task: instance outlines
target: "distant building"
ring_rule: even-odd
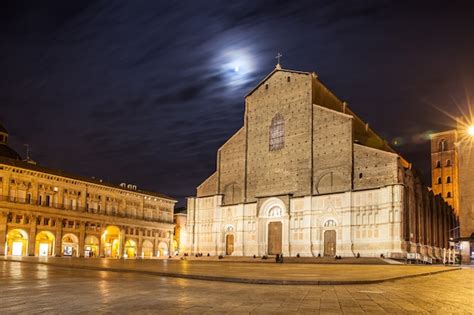
[[[173,246],[175,254],[182,254],[186,253],[187,248],[186,247],[186,233],[187,215],[186,210],[182,209],[174,213],[174,225],[175,225],[174,229]]]
[[[123,257],[132,258],[139,257],[148,258],[160,256],[168,256],[172,240],[173,226],[173,211],[176,200],[162,194],[138,190],[134,185],[114,185],[98,180],[67,174],[61,171],[48,169],[20,159],[20,155],[8,146],[8,132],[0,123],[0,256],[32,256]]]
[[[188,199],[187,212],[188,251],[214,255],[257,256],[283,254],[287,256],[357,256],[380,256],[399,258],[412,257],[429,260],[442,260],[449,246],[449,231],[457,227],[457,219],[450,205],[423,185],[419,177],[408,162],[398,154],[342,101],[325,86],[314,73],[282,69],[278,66],[246,96],[243,126],[218,149],[216,171],[197,187],[197,195]]]
[[[432,189],[435,195],[440,195],[454,208],[455,212],[459,218],[460,226],[460,230],[451,235],[460,236],[462,254],[464,262],[474,258],[474,136],[473,127],[460,120],[456,129],[433,134],[431,136]]]

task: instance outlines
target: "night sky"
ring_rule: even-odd
[[[428,184],[430,154],[426,133],[453,128],[453,122],[440,109],[455,115],[466,110],[474,95],[474,7],[471,1],[247,1],[125,1],[2,1],[0,9],[0,121],[9,129],[11,146],[25,156],[25,142],[31,146],[30,156],[41,165],[118,183],[124,182],[137,184],[139,188],[165,193],[181,200],[195,193],[195,188],[215,170],[216,151],[243,123],[244,95],[274,68],[277,51],[283,53],[282,64],[285,68],[317,73],[322,81],[388,141],[398,140],[395,149],[422,171]]]

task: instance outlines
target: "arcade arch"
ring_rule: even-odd
[[[54,251],[55,237],[52,232],[46,231],[42,231],[36,235],[35,252],[35,256],[45,257],[54,255]]]
[[[28,248],[28,233],[21,229],[13,229],[8,232],[6,238],[6,245],[5,254],[9,256],[26,256]]]
[[[79,255],[78,248],[78,243],[79,245],[78,237],[74,234],[70,233],[66,233],[62,238],[62,255],[65,256],[76,257]]]

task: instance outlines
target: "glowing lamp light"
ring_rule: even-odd
[[[470,125],[472,126],[469,126],[467,130],[469,136],[470,135],[472,137],[474,137],[474,125]]]

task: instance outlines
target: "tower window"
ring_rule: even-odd
[[[451,198],[452,197],[451,192],[447,192],[447,198]]]
[[[441,166],[441,161],[437,161],[436,164],[436,168],[440,168]]]
[[[449,160],[446,160],[446,165],[447,167],[451,166],[451,160],[447,159]]]
[[[439,151],[441,151],[441,152],[446,150],[446,141],[447,140],[443,139],[439,142],[438,147],[439,145]]]
[[[449,175],[447,178],[447,183],[451,183],[451,178]]]
[[[290,82],[291,81],[291,77],[289,75],[287,78],[287,82]]]
[[[438,177],[437,180],[437,184],[442,184],[442,182],[441,177]]]
[[[278,150],[284,147],[284,120],[283,116],[279,113],[277,113],[273,118],[271,124],[270,129],[269,150],[272,151]]]
[[[359,173],[359,179],[362,179],[363,175],[362,173]]]

